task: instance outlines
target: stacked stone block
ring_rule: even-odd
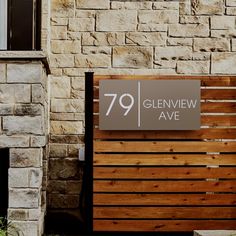
[[[171,74],[205,75],[214,74],[236,74],[236,25],[236,0],[230,0],[106,0],[51,0],[51,52],[50,56],[52,73],[51,84],[51,111],[50,115],[51,123],[50,152],[50,176],[48,192],[49,193],[49,209],[70,208],[78,212],[78,206],[81,176],[80,166],[77,160],[79,147],[83,146],[84,128],[84,71],[93,71],[97,74],[142,74],[146,75]]]
[[[0,121],[1,125],[0,130],[0,148],[10,148],[9,187],[9,195],[8,218],[12,223],[24,236],[41,235],[43,228],[43,220],[46,208],[45,204],[46,198],[47,160],[46,149],[48,129],[48,113],[47,76],[41,61],[14,61],[0,61]]]

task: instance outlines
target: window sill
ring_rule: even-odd
[[[0,52],[0,60],[41,60],[45,67],[48,74],[50,74],[51,73],[49,65],[48,58],[46,53],[42,51],[8,51],[3,50],[1,51]]]

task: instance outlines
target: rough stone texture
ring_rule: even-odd
[[[199,15],[210,15],[219,14],[223,14],[224,8],[223,1],[221,0],[192,0],[192,10],[194,14]]]
[[[235,74],[236,72],[236,53],[222,53],[218,52],[220,53],[213,53],[212,56],[212,73],[219,74]]]
[[[194,41],[193,45],[194,51],[199,51],[203,52],[207,51],[211,52],[218,51],[230,51],[230,44],[229,40],[225,39],[215,38],[210,38],[206,39],[204,38],[200,39],[200,38],[198,39],[194,39]]]
[[[0,83],[5,83],[6,81],[6,65],[4,64],[0,64]]]
[[[97,31],[135,31],[136,27],[137,12],[133,10],[127,10],[121,11],[110,10],[106,11],[99,11],[97,12],[97,16],[96,27]]]
[[[235,27],[235,16],[212,16],[211,19],[211,29],[234,29]]]
[[[113,52],[113,67],[135,68],[151,68],[152,64],[152,51],[150,47],[139,47],[135,46],[125,47],[119,46],[121,47],[114,47]]]
[[[205,24],[190,24],[182,25],[178,24],[174,24],[169,26],[169,35],[173,37],[191,37],[189,38],[198,37],[208,37],[209,35],[209,25]]]
[[[177,72],[180,74],[208,74],[210,70],[210,64],[209,62],[201,61],[180,61],[178,62],[177,63]]]
[[[50,138],[50,154],[49,169],[50,173],[48,193],[48,203],[49,211],[70,208],[74,213],[78,212],[81,177],[81,168],[77,161],[78,153],[84,143],[84,127],[77,133],[78,129],[71,127],[73,123],[84,126],[84,72],[93,71],[97,74],[122,74],[137,75],[198,74],[235,73],[234,52],[236,52],[236,31],[235,27],[236,5],[235,0],[205,0],[153,1],[121,0],[117,1],[109,0],[52,0],[51,35],[51,48],[50,53],[52,77],[50,82],[51,86],[51,98],[50,115],[52,131]],[[46,141],[40,136],[35,135],[31,137],[30,145],[38,145]],[[43,89],[32,86],[32,93],[36,96],[36,92]],[[38,102],[42,96],[42,92],[38,92]],[[5,108],[11,115],[12,107]],[[70,160],[74,160],[73,165]]]

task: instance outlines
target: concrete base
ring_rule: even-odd
[[[236,236],[236,230],[197,230],[195,231],[194,232],[194,236]]]

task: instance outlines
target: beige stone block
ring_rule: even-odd
[[[94,54],[102,54],[111,55],[112,48],[107,46],[83,46],[82,49],[82,53],[87,55]]]
[[[71,91],[70,78],[68,77],[51,77],[50,80],[50,86],[51,90],[50,92],[51,98],[70,98],[70,89]]]
[[[179,0],[179,6],[180,6],[179,10],[179,14],[182,15],[191,15],[191,0]]]
[[[113,67],[120,68],[118,67],[129,68],[152,68],[153,49],[150,47],[131,46],[125,47],[119,46],[113,48],[113,56],[112,54],[113,60]]]
[[[182,74],[209,74],[210,70],[210,62],[202,61],[178,61],[177,64],[177,73]]]
[[[6,64],[0,64],[0,83],[5,83],[6,81]]]
[[[50,154],[50,158],[63,158],[67,156],[67,145],[63,144],[50,144],[49,149],[50,147],[49,156]]]
[[[167,41],[167,45],[170,46],[192,46],[193,42],[194,41],[190,38],[168,38]]]
[[[51,133],[55,135],[75,134],[81,134],[82,132],[82,122],[80,121],[51,121]]]
[[[155,50],[155,59],[158,60],[188,60],[192,58],[192,48],[187,46],[169,46],[167,47],[156,47]]]
[[[14,109],[14,104],[0,104],[0,115],[13,115]]]
[[[232,39],[232,51],[235,52],[236,50],[236,39]]]
[[[92,68],[97,67],[106,68],[111,66],[111,59],[110,55],[102,54],[92,54],[88,55],[76,55],[75,58],[75,67],[84,68]]]
[[[124,9],[124,2],[120,2],[112,1],[111,4],[111,9],[117,10],[122,9]]]
[[[91,0],[76,0],[76,7],[80,9],[109,9],[110,5],[110,1],[108,0],[95,0],[97,1]]]
[[[40,83],[42,79],[42,65],[40,64],[35,64],[29,63],[31,64],[8,64],[7,67],[7,82],[10,83]]]
[[[11,223],[14,227],[20,231],[22,235],[27,236],[34,236],[32,235],[37,236],[42,234],[39,231],[40,224],[36,221],[14,221],[14,219]]]
[[[167,36],[166,33],[160,32],[152,32],[148,33],[136,32],[131,32],[126,34],[126,44],[136,45],[143,46],[162,46],[166,45],[166,40]]]
[[[229,51],[230,49],[230,40],[228,40],[224,38],[199,38],[197,39],[198,38],[194,39],[194,43],[193,45],[194,51],[209,52],[213,52],[218,51],[222,52],[223,51]]]
[[[74,55],[68,54],[51,54],[50,59],[50,65],[53,67],[60,67],[58,68],[63,67],[61,68],[66,67],[74,67]]]
[[[154,2],[153,5],[153,9],[156,10],[179,10],[179,2],[177,1],[170,1],[166,2]]]
[[[236,16],[236,7],[228,7],[226,10],[226,14],[229,15]]]
[[[72,18],[70,19],[69,20],[69,31],[73,31],[78,32],[76,31],[80,32],[93,31],[95,30],[95,20],[92,18]]]
[[[24,167],[24,168],[29,167],[41,167],[42,165],[42,149],[38,148],[26,148],[28,149],[22,148],[13,148],[11,149],[10,150],[10,166],[13,167],[17,168]]]
[[[211,29],[234,29],[235,27],[235,23],[236,19],[235,16],[212,16],[211,19]]]
[[[50,116],[50,120],[60,120],[75,121],[83,121],[84,119],[84,114],[82,113],[51,113]]]
[[[171,24],[175,23],[179,21],[179,15],[178,11],[174,10],[151,10],[153,11],[146,10],[142,10],[144,11],[139,11],[138,17],[139,23],[144,24]]]
[[[6,147],[10,148],[15,147],[29,147],[29,137],[27,136],[9,136],[1,135],[0,138],[0,147]]]
[[[226,6],[236,6],[236,0],[226,0]]]
[[[19,116],[10,116],[6,117],[3,117],[3,130],[6,131],[7,135],[18,134],[37,134],[39,135],[44,133],[44,127],[42,117],[39,116],[35,117],[23,116],[25,117]]]
[[[42,213],[40,208],[38,209],[28,209],[28,219],[31,220],[38,220],[40,217]]]
[[[76,144],[71,144],[69,145],[68,146],[68,155],[69,157],[73,157],[78,158],[79,154],[80,145]]]
[[[51,112],[83,112],[84,110],[84,101],[80,99],[52,99],[51,102]]]
[[[167,30],[167,24],[161,24],[149,23],[151,24],[147,23],[149,24],[138,24],[138,31],[149,32],[166,32]]]
[[[29,187],[29,169],[27,168],[10,168],[8,174],[9,172],[9,187],[12,188],[25,188]]]
[[[74,15],[74,10],[75,6],[74,4],[74,0],[52,0],[51,3],[51,15],[54,17],[73,17]]]
[[[134,31],[136,30],[137,18],[137,12],[134,10],[108,10],[106,11],[98,11],[97,13],[96,26],[96,30],[99,31]]]
[[[48,141],[46,136],[31,136],[30,146],[33,147],[45,147],[45,145],[46,145]]]
[[[82,52],[81,51],[81,42],[78,40],[52,40],[51,43],[51,52],[57,54],[65,54],[70,53],[74,54]]]
[[[89,9],[85,10],[76,9],[75,14],[76,18],[95,18],[96,15],[96,11],[94,10]]]
[[[108,33],[99,32],[95,32],[93,33],[83,33],[82,36],[82,45],[85,46],[110,46],[121,45],[125,44],[125,34],[123,33],[110,32]]]
[[[214,52],[216,53],[212,53],[212,57],[211,72],[213,74],[235,74],[236,72],[236,53],[224,52]]]
[[[51,72],[53,76],[62,76],[62,69],[60,68],[51,68]]]
[[[231,38],[229,39],[236,37],[236,31],[235,29],[231,29],[229,30],[211,30],[211,37],[216,38],[229,38],[227,39]]]
[[[67,26],[68,24],[68,18],[58,18],[52,17],[51,20],[51,25],[54,26]]]
[[[180,17],[180,23],[183,24],[209,24],[209,21],[210,17],[208,16],[194,16],[184,15]]]
[[[51,39],[54,40],[66,40],[67,38],[67,26],[51,26]]]
[[[29,103],[31,99],[31,94],[30,85],[24,84],[0,84],[0,102],[3,103]]]
[[[26,189],[10,188],[9,191],[9,208],[38,208],[39,206],[40,198],[40,194],[38,189]]]
[[[208,37],[209,35],[209,25],[205,24],[185,24],[187,25],[181,24],[172,24],[174,25],[169,25],[169,36],[176,37]]]
[[[24,209],[8,209],[8,220],[12,221],[13,220],[25,221],[28,220],[29,214],[28,210]]]
[[[192,10],[194,14],[199,15],[209,15],[220,14],[220,15],[224,13],[224,1],[220,0],[193,0],[192,3]]]
[[[79,44],[79,48],[78,46],[77,50],[79,53],[81,49],[80,44],[81,46],[81,40],[80,42],[81,38],[81,33],[80,32],[68,31],[67,34],[67,40],[75,40],[80,41]]]

